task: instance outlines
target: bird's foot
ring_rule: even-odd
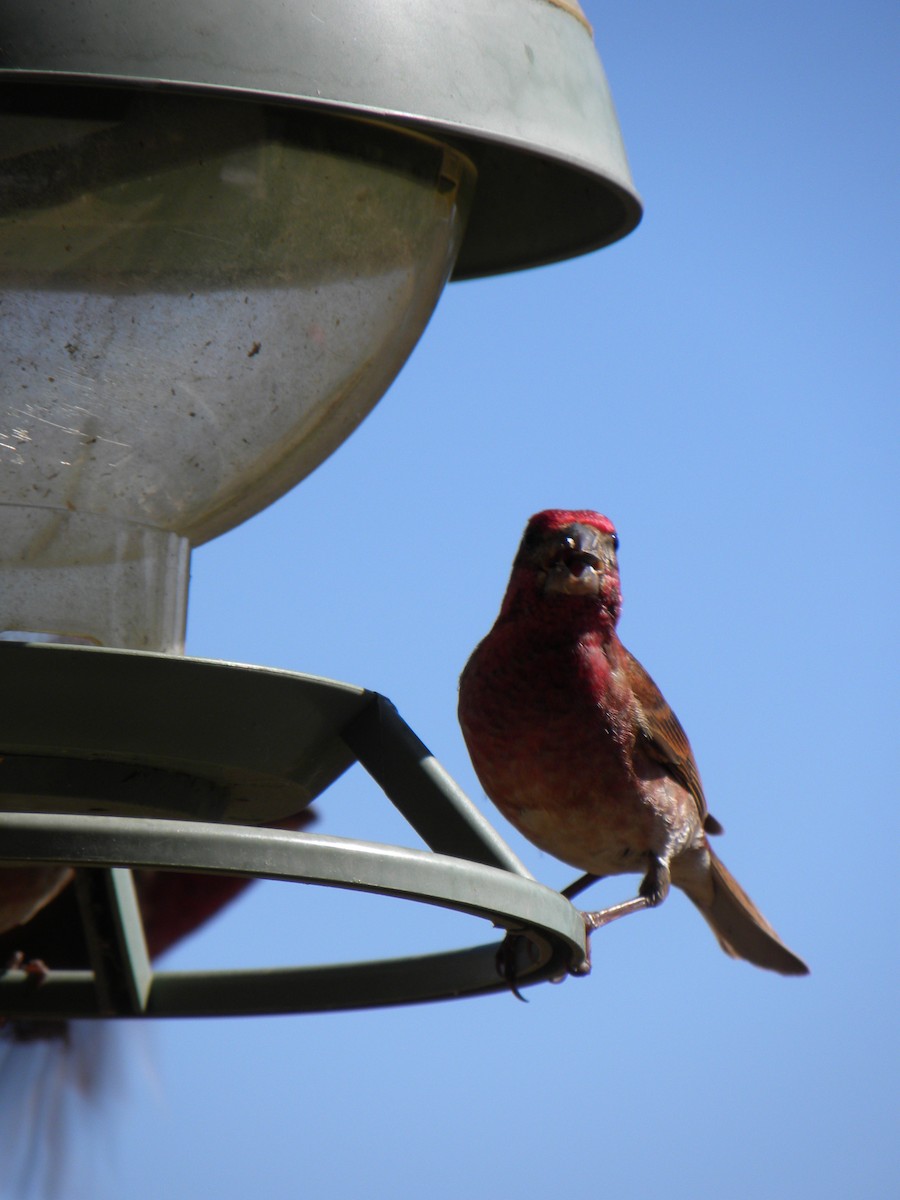
[[[653,859],[650,866],[639,888],[639,897],[645,901],[647,907],[656,907],[666,899],[670,888],[670,873],[668,865],[659,859]]]
[[[7,961],[0,974],[12,971],[23,971],[38,986],[44,982],[50,973],[46,964],[40,959],[28,959],[22,951],[15,951]]]
[[[29,981],[36,987],[41,985],[49,975],[49,969],[41,959],[27,959],[23,951],[16,951],[10,957],[0,968],[0,977],[11,971],[21,971],[25,973]],[[12,1022],[4,1015],[0,1015],[0,1029],[5,1037],[7,1029],[12,1029],[16,1040],[20,1040],[18,1032],[18,1022]]]
[[[527,1003],[527,999],[520,992],[517,985],[519,979],[524,973],[522,969],[526,962],[533,961],[537,951],[531,940],[520,934],[508,932],[498,949],[496,959],[498,973],[505,982],[514,996],[523,1003]]]

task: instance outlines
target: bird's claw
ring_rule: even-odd
[[[517,983],[520,973],[518,969],[518,963],[523,954],[531,957],[534,953],[534,948],[529,939],[520,934],[508,932],[497,951],[496,960],[498,973],[505,982],[514,996],[524,1003],[528,1002],[518,989]]]
[[[38,986],[44,982],[50,973],[49,969],[42,959],[35,958],[27,959],[24,953],[20,950],[13,953],[7,961],[0,974],[16,970],[24,972]]]

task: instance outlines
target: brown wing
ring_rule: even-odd
[[[712,834],[723,832],[720,823],[709,814],[699,774],[688,739],[679,721],[650,676],[638,661],[624,648],[626,673],[638,707],[637,717],[643,748],[649,756],[664,767],[669,775],[689,791],[695,800],[705,831]]]

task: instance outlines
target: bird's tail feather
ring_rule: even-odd
[[[708,848],[710,870],[708,879],[712,887],[684,889],[710,925],[724,951],[731,956],[744,959],[760,967],[788,975],[802,975],[810,973],[807,965],[786,946],[711,848]]]
[[[105,1175],[110,1171],[111,1126],[122,1105],[128,1063],[135,1045],[135,1031],[130,1023],[95,1021],[42,1021],[36,1022],[10,1021],[0,1029],[0,1194],[13,1200],[62,1200],[66,1197],[104,1194]]]

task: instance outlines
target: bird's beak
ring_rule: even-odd
[[[616,570],[615,551],[611,536],[590,526],[575,523],[553,533],[542,545],[542,566],[546,574],[544,584],[544,592],[583,596],[598,595],[601,591],[604,576],[611,570]]]

